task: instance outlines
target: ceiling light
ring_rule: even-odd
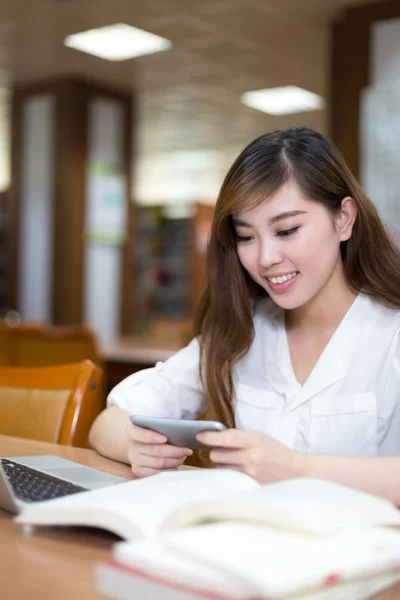
[[[112,61],[120,61],[154,53],[169,49],[172,45],[171,41],[140,29],[124,24],[120,23],[67,36],[63,42],[67,46]]]
[[[247,92],[241,95],[241,102],[247,106],[274,115],[282,115],[322,109],[326,106],[325,100],[321,96],[295,86],[287,86]]]

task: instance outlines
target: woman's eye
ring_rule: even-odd
[[[241,243],[250,241],[252,238],[252,236],[242,236],[236,235],[236,243]]]
[[[287,237],[291,235],[292,235],[298,231],[299,227],[294,227],[294,228],[283,230],[280,231],[276,233],[276,236],[279,237]]]

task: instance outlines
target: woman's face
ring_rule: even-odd
[[[246,211],[235,213],[233,219],[237,237],[237,251],[240,262],[255,282],[266,290],[275,303],[285,309],[294,309],[306,304],[322,291],[332,279],[338,276],[343,279],[340,251],[340,242],[350,238],[356,212],[353,200],[349,197],[342,201],[342,210],[336,215],[332,215],[322,204],[305,198],[295,184],[288,182],[256,207]]]

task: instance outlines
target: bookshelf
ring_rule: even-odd
[[[190,299],[190,219],[171,219],[164,216],[162,207],[139,207],[136,213],[137,217],[136,256],[136,269],[134,280],[137,312],[141,317],[139,325],[148,326],[149,322],[159,319],[184,320],[189,319]]]
[[[159,322],[180,324],[184,323],[191,324],[197,302],[205,286],[206,279],[205,260],[208,233],[211,226],[213,207],[199,204],[194,207],[193,216],[182,218],[166,218],[162,206],[146,207],[137,207],[136,216],[135,270],[133,279],[136,312],[135,333],[143,332],[151,328],[153,324]]]

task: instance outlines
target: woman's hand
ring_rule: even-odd
[[[166,443],[167,438],[163,435],[130,423],[125,431],[129,441],[128,458],[132,468],[132,473],[138,477],[143,477],[156,474],[168,470],[175,470],[183,463],[186,458],[192,454],[192,450],[173,446]]]
[[[305,476],[308,468],[308,455],[298,453],[276,440],[265,434],[249,431],[244,431],[236,429],[231,429],[220,432],[202,432],[196,436],[198,440],[214,448],[210,453],[210,459],[218,466],[229,467],[248,474],[262,484],[268,482],[297,477]]]

